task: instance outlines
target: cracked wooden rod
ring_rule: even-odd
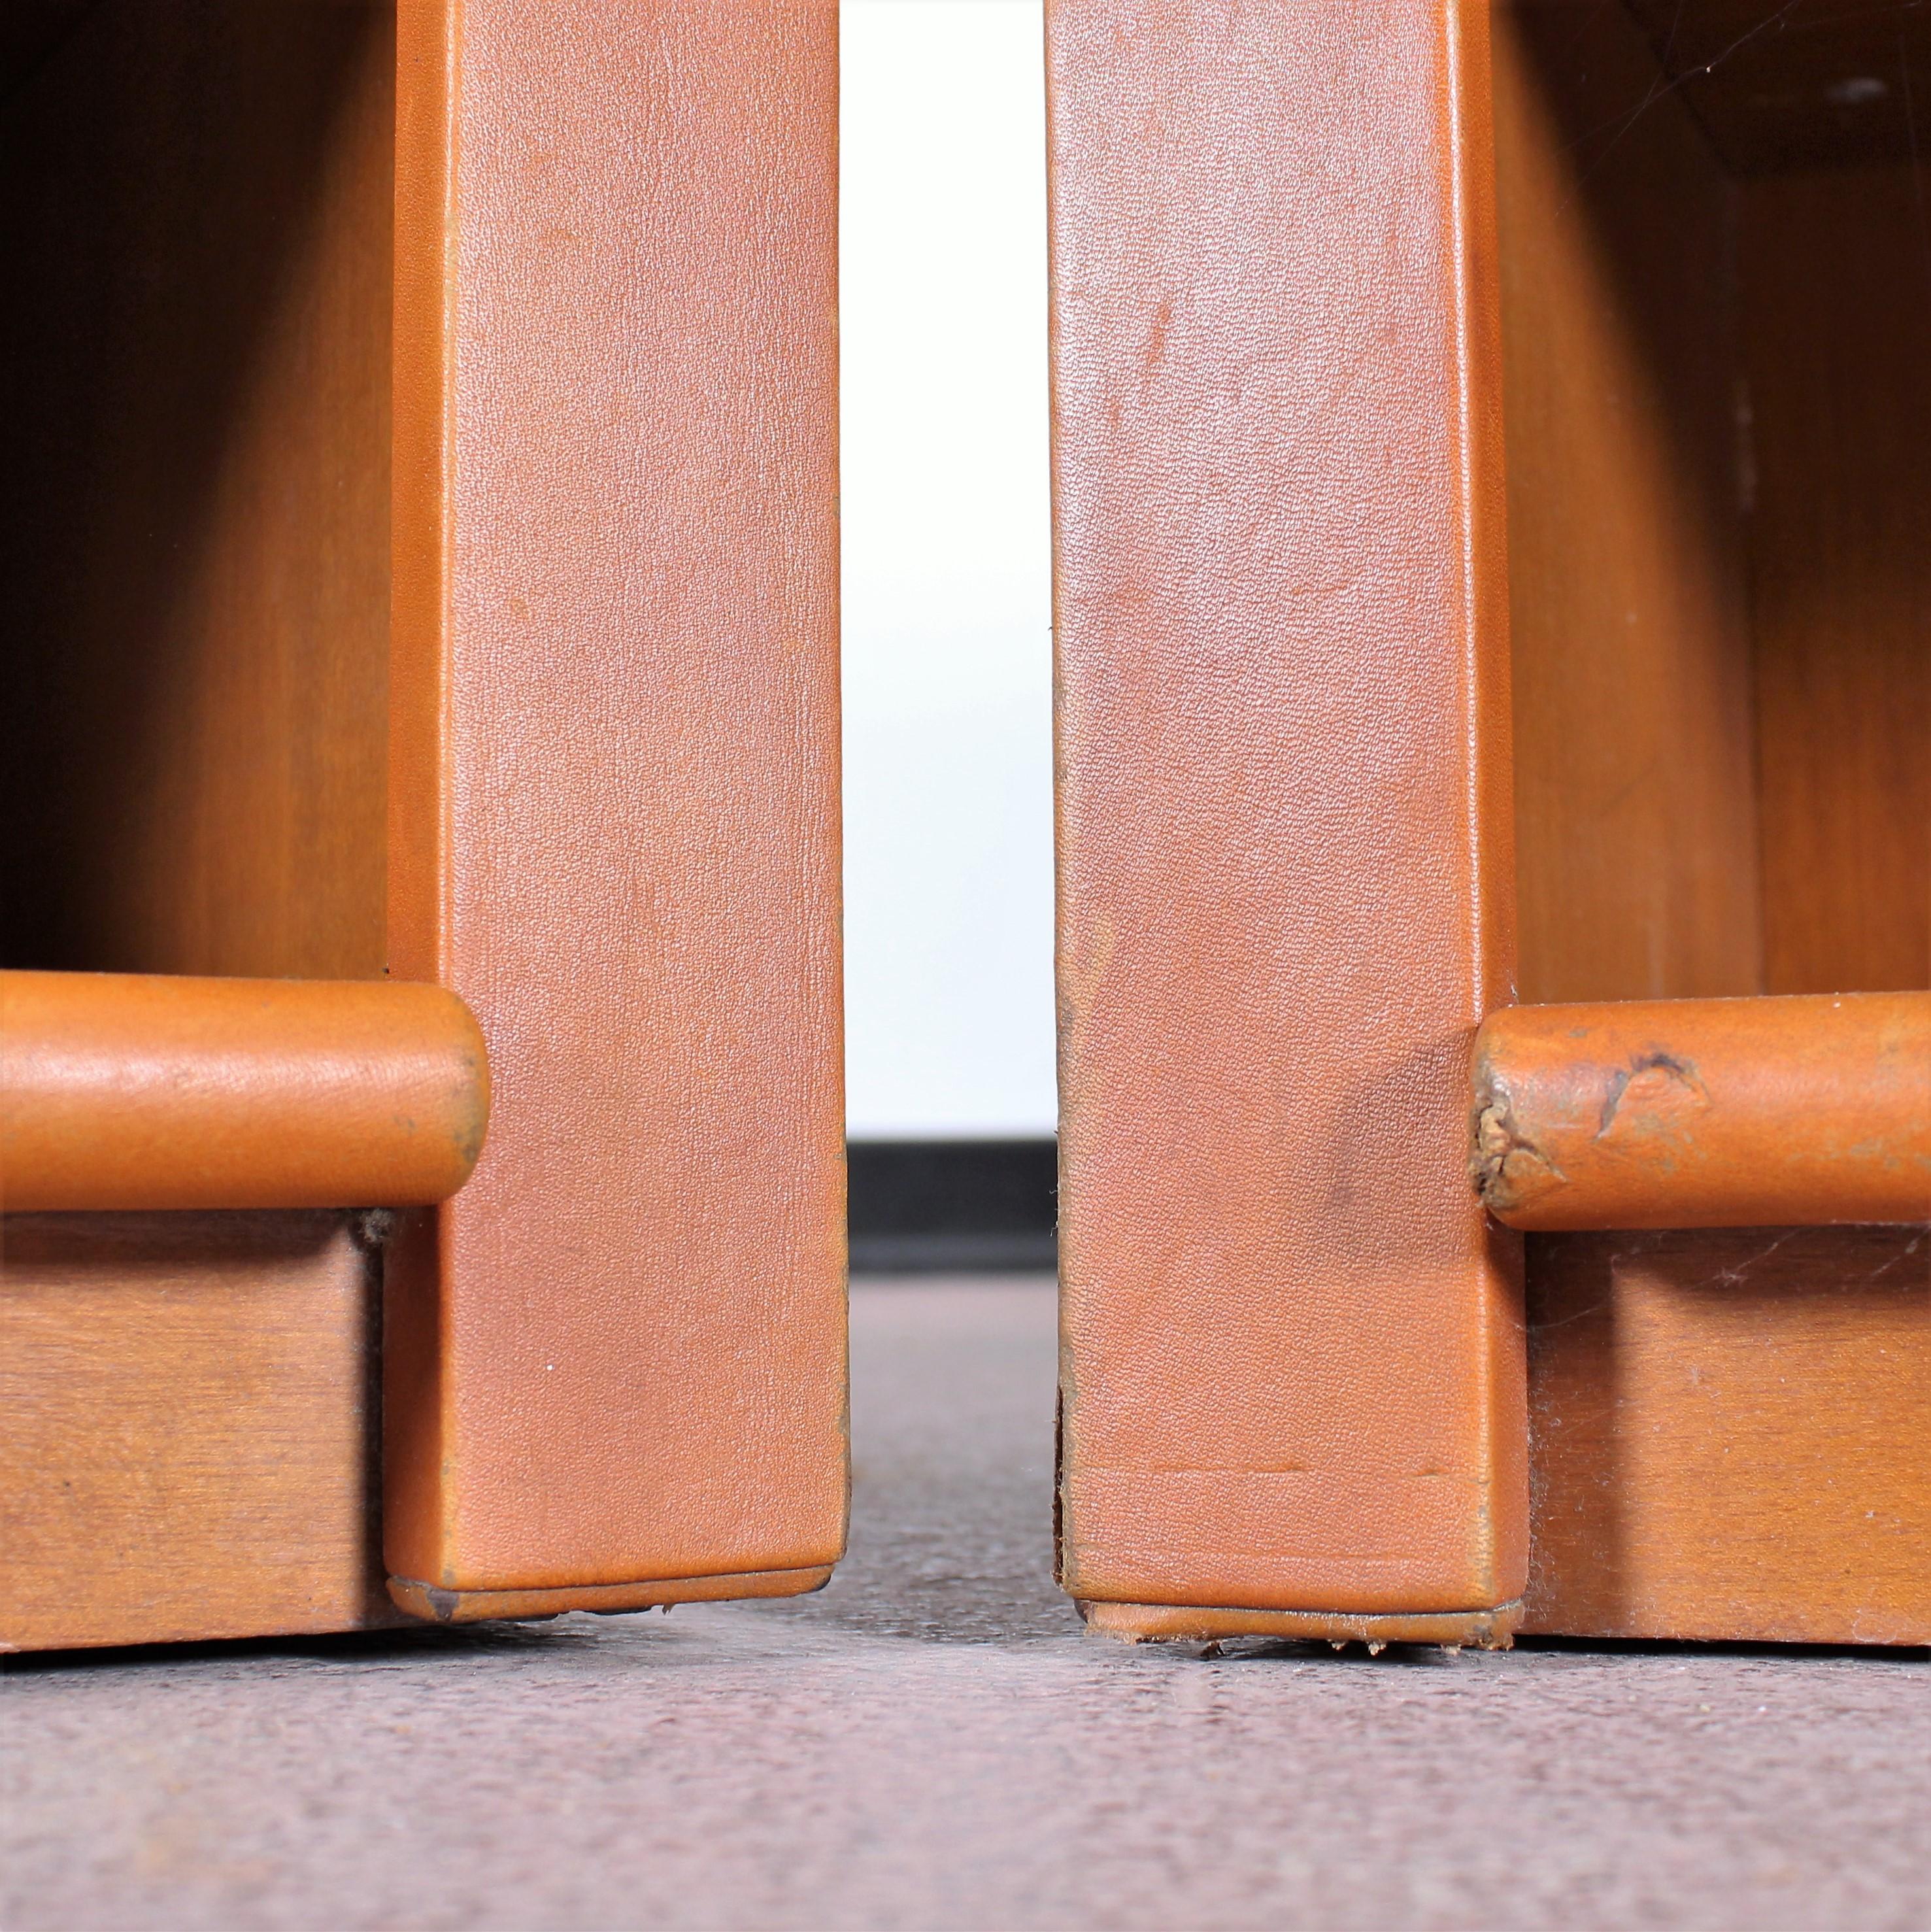
[[[1505,1224],[1530,1231],[1931,1222],[1931,992],[1906,992],[1519,1006],[1494,1013],[1477,1034],[1474,1064],[1472,1176],[1483,1204]]]

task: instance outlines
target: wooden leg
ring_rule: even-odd
[[[1466,1044],[1478,1019],[1507,996],[1510,956],[1507,679],[1483,13],[1462,4],[1198,6],[1189,0],[1055,0],[1048,10],[1055,370],[1063,1352],[1060,1576],[1105,1627],[1375,1636],[1382,1616],[1456,1642],[1506,1627],[1524,1576],[1527,1490],[1516,1240],[1486,1227],[1465,1174]]]
[[[673,1601],[699,1580],[789,1575],[808,1590],[843,1550],[845,1508],[844,1168],[838,926],[835,291],[836,9],[827,1],[409,0],[399,22],[389,963],[397,977],[439,980],[469,1001],[487,1038],[493,1090],[490,1131],[473,1180],[390,1254],[385,1352],[385,1552],[400,1599],[492,1616],[504,1604]]]

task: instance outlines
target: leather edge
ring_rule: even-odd
[[[390,1576],[387,1585],[389,1598],[399,1609],[421,1620],[441,1624],[546,1618],[577,1610],[608,1614],[670,1606],[673,1604],[802,1595],[822,1589],[831,1579],[832,1564],[784,1570],[552,1588],[454,1591],[409,1579]]]
[[[1123,1642],[1217,1640],[1232,1636],[1254,1636],[1342,1643],[1356,1640],[1375,1646],[1390,1643],[1435,1645],[1452,1648],[1509,1649],[1523,1620],[1523,1604],[1518,1600],[1489,1608],[1451,1611],[1360,1614],[1322,1611],[1219,1608],[1081,1600],[1075,1605],[1088,1628]]]

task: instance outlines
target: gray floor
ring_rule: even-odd
[[[1084,1634],[1045,1574],[1054,1312],[1046,1285],[860,1286],[853,1295],[857,1527],[850,1558],[826,1593],[794,1605],[715,1606],[513,1630],[37,1663],[13,1671],[7,1687],[7,1928],[1926,1928],[1931,1925],[1931,1667],[1922,1656],[1720,1652],[1336,1654],[1281,1646],[1204,1660],[1190,1649],[1128,1649]]]

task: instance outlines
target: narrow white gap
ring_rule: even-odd
[[[842,9],[841,311],[847,1128],[853,1138],[1031,1137],[1054,1131],[1050,706],[1050,610],[1042,52],[1039,0],[845,0]]]

